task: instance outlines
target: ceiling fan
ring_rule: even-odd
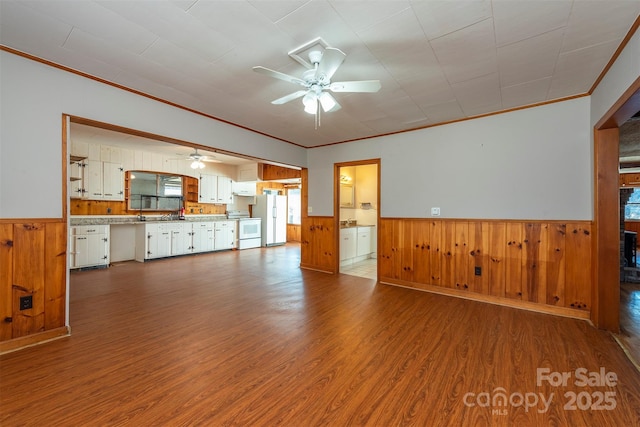
[[[329,92],[367,92],[371,93],[379,91],[381,87],[380,80],[345,81],[341,82],[331,82],[332,77],[347,56],[338,48],[326,47],[324,51],[314,50],[309,53],[309,61],[314,67],[305,71],[300,78],[289,75],[260,66],[252,67],[255,72],[299,85],[305,88],[270,102],[277,105],[283,104],[302,97],[305,112],[316,115],[316,128],[319,123],[320,106],[324,112],[336,111],[342,107]]]
[[[193,153],[188,154],[185,160],[191,161],[190,167],[193,169],[203,169],[205,166],[203,162],[220,163],[221,161],[213,157],[205,155],[199,153],[197,148],[195,148]]]

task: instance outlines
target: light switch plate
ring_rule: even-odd
[[[440,208],[438,207],[432,207],[431,210],[431,216],[440,216]]]

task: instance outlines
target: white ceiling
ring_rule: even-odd
[[[1,0],[0,5],[0,44],[153,96],[299,145],[310,147],[400,131],[587,93],[612,57],[640,13],[640,0],[595,0],[421,0],[264,0],[86,1],[67,0],[17,1]],[[343,109],[323,115],[320,128],[314,129],[314,117],[305,113],[300,99],[279,106],[269,102],[297,90],[301,87],[251,71],[256,64],[298,77],[306,69],[286,53],[317,37],[348,54],[332,81],[380,79],[383,88],[377,93],[335,94]]]

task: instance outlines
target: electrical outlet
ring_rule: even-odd
[[[476,266],[474,272],[475,270],[475,275],[477,276],[481,276],[482,272],[482,268],[480,266]]]
[[[33,306],[33,302],[32,295],[27,295],[29,296],[24,296],[20,297],[19,302],[20,306],[20,310],[27,310],[32,308]]]
[[[431,216],[440,216],[440,208],[438,207],[432,207],[431,210]]]

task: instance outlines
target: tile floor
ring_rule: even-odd
[[[350,275],[367,278],[375,280],[377,279],[377,259],[368,259],[346,266],[340,267],[340,273]]]

